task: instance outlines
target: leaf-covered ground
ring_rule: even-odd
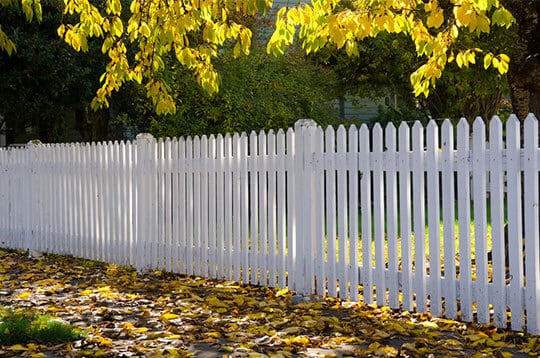
[[[39,313],[51,315],[86,331],[86,338],[71,343],[51,346],[42,342],[0,347],[0,357],[18,356],[27,357],[90,357],[94,356],[117,357],[144,356],[156,357],[279,356],[283,357],[368,356],[397,356],[404,357],[435,356],[486,356],[503,357],[537,355],[540,348],[538,337],[482,326],[360,304],[353,304],[335,299],[317,299],[303,300],[286,291],[156,272],[141,275],[129,268],[55,255],[47,255],[39,259],[32,259],[20,252],[0,250],[0,308],[29,308]]]

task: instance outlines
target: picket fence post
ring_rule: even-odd
[[[314,283],[313,277],[309,277],[307,260],[311,259],[310,255],[305,251],[310,248],[308,240],[313,240],[312,204],[310,204],[312,188],[311,168],[308,162],[314,152],[314,130],[317,126],[316,121],[309,119],[299,119],[295,124],[295,156],[294,163],[295,167],[294,192],[296,205],[295,210],[295,236],[293,244],[293,260],[294,280],[292,288],[300,294],[311,293]]]
[[[137,270],[141,271],[153,268],[155,256],[156,245],[151,242],[157,238],[157,212],[156,214],[157,182],[156,164],[157,151],[156,140],[150,133],[142,133],[136,136],[136,160],[135,169],[136,177],[134,184],[136,219],[135,249],[136,265]]]
[[[40,150],[41,141],[37,140],[32,140],[27,143],[27,148],[26,157],[28,168],[27,176],[25,180],[27,187],[22,194],[26,196],[24,206],[26,207],[25,214],[27,218],[25,222],[25,226],[24,244],[23,249],[28,250],[29,256],[39,256],[36,250],[36,238],[38,238],[37,232],[39,229],[38,219],[41,208],[41,203],[39,199],[39,194],[42,192],[38,186],[40,181],[37,177],[38,173],[37,162],[38,151]]]

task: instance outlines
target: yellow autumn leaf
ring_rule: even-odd
[[[277,297],[283,296],[284,295],[288,293],[289,291],[289,289],[287,288],[282,288],[284,289],[280,289],[275,295]]]
[[[434,322],[428,321],[424,321],[419,323],[420,325],[427,328],[431,328],[435,329],[439,328],[437,324]]]
[[[432,11],[428,17],[427,22],[427,26],[433,28],[437,29],[438,28],[443,24],[444,20],[444,14],[442,9],[438,8],[436,10]]]
[[[31,296],[31,292],[29,291],[24,291],[20,293],[16,296],[16,297],[20,299],[25,299],[30,297]]]
[[[163,321],[168,321],[172,319],[175,319],[180,317],[180,315],[172,313],[166,313],[162,315],[161,314],[160,319]]]
[[[112,346],[113,342],[109,339],[98,335],[99,336],[94,337],[93,340],[96,343],[101,346],[105,346],[107,347]]]
[[[6,350],[17,352],[27,351],[28,349],[28,348],[20,344],[16,344],[5,348],[8,349]]]

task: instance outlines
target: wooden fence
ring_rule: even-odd
[[[374,127],[322,129],[309,120],[300,120],[288,131],[158,140],[146,134],[139,135],[134,143],[31,144],[22,149],[0,149],[0,246],[57,253],[152,269],[273,286],[286,287],[304,294],[319,293],[454,318],[521,330],[526,325],[528,332],[540,334],[539,156],[537,119],[531,114],[524,123],[524,138],[520,137],[521,124],[513,115],[504,126],[498,118],[490,120],[488,146],[484,121],[476,119],[471,135],[466,119],[454,127],[449,121],[427,124]]]

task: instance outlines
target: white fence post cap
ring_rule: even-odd
[[[29,141],[28,140],[27,145],[28,147],[33,146],[44,144],[38,139],[33,139]]]
[[[152,134],[148,133],[139,133],[136,137],[136,139],[137,141],[142,140],[153,140],[154,138]]]
[[[313,127],[317,126],[317,123],[312,119],[300,119],[296,121],[294,125],[295,129],[302,127]]]

